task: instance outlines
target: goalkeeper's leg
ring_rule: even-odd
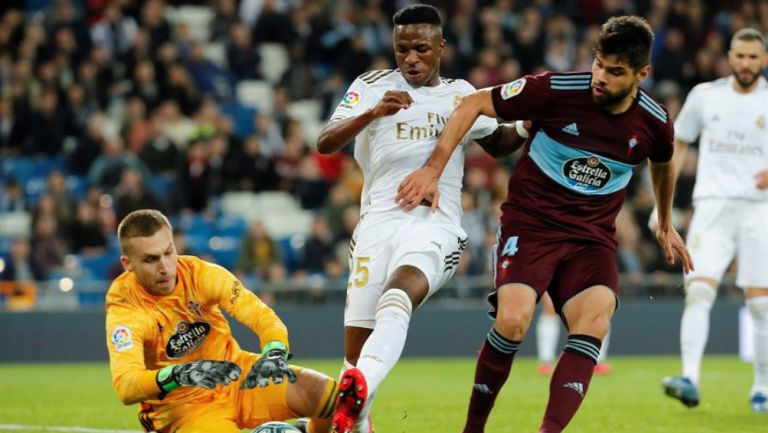
[[[330,425],[331,416],[334,412],[338,390],[338,386],[335,380],[315,371],[307,369],[302,369],[297,374],[298,378],[297,382],[288,386],[286,398],[287,407],[299,417],[310,417],[309,422],[305,428],[306,433],[328,433]]]

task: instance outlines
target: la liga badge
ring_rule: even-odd
[[[517,95],[521,93],[525,86],[526,82],[526,78],[522,78],[506,84],[501,88],[500,94],[502,98],[506,100]]]
[[[129,349],[133,347],[132,335],[130,331],[127,327],[121,325],[115,328],[111,336],[111,340],[114,345],[114,347],[117,352],[121,352]]]

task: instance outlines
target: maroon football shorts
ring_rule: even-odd
[[[547,232],[528,229],[519,225],[506,224],[501,227],[497,237],[494,260],[494,282],[497,289],[507,284],[516,283],[527,285],[536,291],[538,300],[546,290],[551,296],[556,312],[561,315],[565,303],[583,290],[598,285],[605,285],[616,293],[618,303],[619,284],[616,251],[603,243],[571,238],[566,233],[554,231]],[[497,302],[496,290],[488,296],[492,307],[490,313],[494,318]]]

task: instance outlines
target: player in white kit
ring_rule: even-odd
[[[369,71],[354,81],[321,133],[317,145],[320,153],[333,153],[354,140],[354,156],[364,175],[360,221],[353,235],[350,247],[350,267],[345,314],[345,363],[339,386],[340,393],[331,428],[336,433],[370,432],[370,405],[374,392],[402,354],[412,312],[445,283],[454,273],[468,238],[460,224],[462,212],[460,198],[464,164],[463,149],[454,153],[440,182],[440,207],[432,206],[427,201],[414,212],[403,211],[395,201],[398,186],[405,176],[421,166],[435,147],[439,134],[461,98],[476,89],[464,80],[439,77],[439,61],[445,42],[442,36],[441,19],[435,7],[419,4],[402,9],[394,15],[393,45],[398,69]],[[474,139],[490,153],[498,155],[500,150],[510,153],[522,143],[513,125],[498,125],[495,119],[485,117],[477,121],[464,141]]]
[[[735,255],[738,267],[736,284],[745,290],[746,304],[754,323],[754,384],[750,393],[750,403],[754,412],[768,412],[768,128],[768,84],[761,75],[766,59],[764,36],[759,31],[745,28],[737,32],[732,39],[728,58],[733,74],[725,78],[697,85],[689,94],[675,124],[675,166],[680,167],[688,145],[699,138],[697,178],[693,193],[694,213],[686,241],[697,269],[686,276],[686,299],[681,325],[682,376],[667,377],[661,382],[666,394],[679,400],[689,408],[699,405],[699,383],[701,363],[709,331],[709,317],[721,278]]]

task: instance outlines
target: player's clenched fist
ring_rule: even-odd
[[[200,387],[208,389],[214,389],[217,385],[224,386],[235,381],[240,377],[241,371],[240,367],[236,364],[229,361],[199,360],[188,363],[168,366],[160,370],[157,375],[157,383],[164,392],[169,392],[179,387],[184,386]]]
[[[288,358],[287,349],[283,343],[275,341],[265,345],[260,358],[256,361],[240,387],[250,389],[257,387],[264,387],[268,386],[271,379],[275,385],[282,384],[284,376],[291,383],[296,382],[297,378],[296,374],[291,368],[287,361]]]
[[[402,109],[406,109],[414,102],[408,93],[404,91],[387,91],[379,102],[373,107],[372,112],[376,118],[393,115]]]

